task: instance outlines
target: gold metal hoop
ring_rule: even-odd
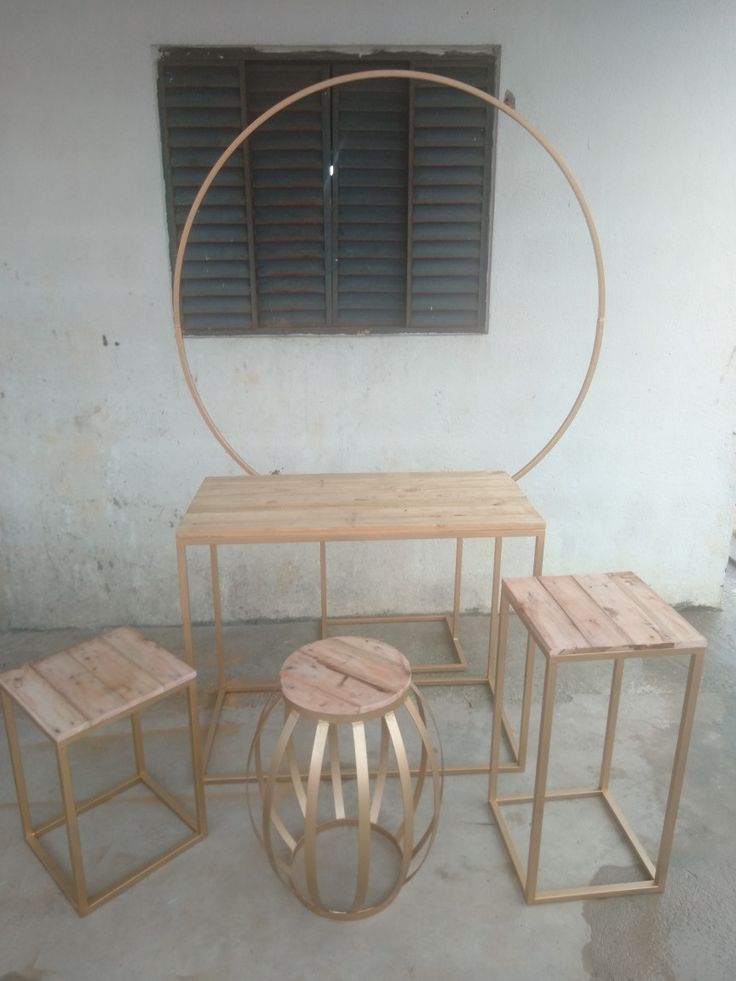
[[[402,78],[426,81],[465,92],[504,113],[523,127],[552,158],[564,176],[579,205],[589,233],[594,255],[597,283],[597,313],[594,341],[587,369],[580,389],[570,409],[560,425],[543,447],[522,467],[513,474],[514,481],[520,479],[541,461],[557,443],[575,418],[589,390],[600,354],[605,319],[605,278],[601,249],[593,218],[579,185],[564,160],[541,132],[523,117],[498,99],[469,84],[437,74],[409,69],[380,69],[347,74],[315,83],[296,92],[272,106],[246,127],[222,153],[209,172],[193,201],[184,226],[176,257],[173,284],[174,321],[178,353],[187,386],[202,417],[215,438],[235,462],[250,475],[259,475],[257,471],[241,457],[224,436],[206,409],[193,377],[185,348],[181,320],[181,294],[183,262],[192,226],[206,193],[229,158],[261,125],[287,107],[315,93],[357,81],[385,78]]]

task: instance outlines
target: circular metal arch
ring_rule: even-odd
[[[572,423],[586,397],[598,362],[603,335],[605,312],[605,279],[601,248],[592,215],[578,183],[564,160],[539,130],[514,110],[496,98],[469,84],[437,74],[409,69],[380,69],[352,73],[321,81],[301,89],[272,106],[246,127],[220,155],[197,192],[184,225],[176,257],[173,282],[174,321],[178,353],[187,386],[203,419],[216,439],[235,462],[250,475],[258,475],[258,471],[245,461],[224,436],[206,409],[192,374],[185,347],[181,321],[181,294],[183,262],[192,227],[205,195],[229,158],[265,122],[289,106],[313,94],[353,82],[381,78],[403,78],[425,81],[466,92],[502,112],[521,125],[552,158],[565,178],[578,203],[589,233],[594,255],[597,283],[597,311],[594,341],[587,369],[579,392],[565,418],[544,446],[523,466],[513,474],[514,481],[523,477],[549,453]]]

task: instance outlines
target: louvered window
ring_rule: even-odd
[[[183,327],[186,334],[422,332],[479,332],[487,330],[487,291],[492,200],[494,111],[463,92],[417,80],[386,78],[343,85],[306,98],[269,120],[230,159],[207,194],[192,230],[183,270]],[[172,261],[191,202],[212,164],[243,127],[286,95],[322,79],[370,68],[414,68],[460,79],[495,94],[497,61],[494,55],[344,57],[269,57],[228,50],[211,51],[170,49],[162,52],[159,74],[160,108]]]

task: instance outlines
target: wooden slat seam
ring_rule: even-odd
[[[646,621],[661,636],[663,641],[666,646],[674,646],[678,641],[672,636],[668,628],[664,626],[653,614],[649,606],[643,606],[636,596],[631,592],[621,585],[616,573],[608,573],[605,577],[621,595],[634,604]]]
[[[174,669],[183,673],[174,680],[166,678],[162,680],[153,675],[150,670],[141,667],[136,660],[109,640],[110,634],[102,635],[102,639],[112,647],[135,667],[145,672],[153,677],[159,687],[165,690],[170,687],[190,681],[196,677],[196,673],[192,667],[169,651],[152,641],[147,640],[131,627],[130,629],[142,643],[139,653],[145,655],[153,649],[153,653],[157,655],[164,654],[163,663],[160,667],[162,673],[167,674]],[[173,660],[173,664],[168,663],[169,658]],[[115,634],[118,630],[110,632]]]
[[[535,582],[539,583],[544,592],[557,607],[564,617],[585,643],[585,645],[579,648],[553,646],[545,642],[539,646],[544,650],[546,647],[550,656],[558,656],[565,653],[571,653],[577,650],[589,650],[587,643],[587,639],[578,628],[567,613],[547,590],[542,586],[541,577],[529,577]],[[538,640],[542,635],[539,625],[522,609],[518,609],[516,601],[511,604],[524,623],[529,628],[534,625],[533,631]],[[517,604],[521,608],[523,600]]]
[[[331,674],[344,680],[335,682],[339,687],[346,681],[351,681],[356,682],[378,693],[390,693],[396,690],[396,686],[389,686],[388,682],[383,683],[357,674],[351,673],[347,665],[338,666],[337,662],[330,663],[328,658],[321,659],[316,662],[317,666],[327,670]],[[304,664],[306,670],[309,664]]]
[[[567,608],[562,606],[549,590],[545,582],[548,577],[537,577],[544,589],[563,611],[579,632],[591,646],[590,651],[625,645],[603,645],[596,643],[586,630],[573,618],[572,612],[568,612]],[[632,640],[620,625],[615,622],[590,594],[585,591],[575,576],[568,576],[569,580],[597,607],[601,615],[614,629],[626,646],[631,644]]]
[[[63,703],[59,713],[78,716],[77,720],[67,722],[67,727],[63,733],[56,731],[50,721],[26,704],[20,692],[10,687],[9,683],[3,680],[3,687],[10,698],[52,739],[57,742],[88,727],[92,721],[86,714],[82,712],[60,692],[39,672],[35,670],[34,663],[30,662],[21,668],[5,672],[5,675],[17,675],[22,683],[25,672],[32,672],[41,684],[52,691],[57,698]]]
[[[109,688],[96,674],[78,661],[71,653],[71,648],[69,648],[43,659],[35,664],[34,667],[46,661],[50,661],[63,654],[70,657],[79,665],[80,669],[92,678],[93,682],[101,686],[104,690],[102,697],[111,695],[121,703],[110,708],[104,709],[96,715],[90,718],[90,721],[96,721],[101,719],[109,714],[124,710],[126,706],[126,700],[114,690]],[[81,704],[68,695],[62,696],[71,704],[77,707]],[[58,691],[60,690],[43,674],[43,670],[37,672],[54,687]],[[80,712],[89,718],[83,708],[79,708]]]
[[[638,604],[634,604],[641,615],[644,622],[652,632],[659,636],[661,640],[637,640],[630,635],[623,626],[619,627],[629,636],[629,646],[633,649],[661,649],[674,647],[674,643],[671,639],[662,636],[657,625],[652,622]],[[603,580],[611,584],[614,590],[625,599],[629,600],[628,594],[616,587],[615,581],[611,576],[615,574],[607,574],[603,576],[590,576],[591,579],[598,580],[600,585],[603,585]],[[582,576],[574,576],[582,589],[590,594],[583,583],[579,581]],[[598,600],[591,596],[599,606]],[[625,614],[622,609],[621,614]]]
[[[303,676],[299,676],[298,680],[295,680],[292,686],[297,689],[307,688],[312,691],[316,692],[325,699],[329,699],[330,701],[343,703],[347,708],[356,710],[360,708],[360,703],[349,697],[349,693],[340,694],[329,689],[324,688],[319,685],[312,682]],[[283,695],[289,700],[289,690],[290,684],[288,680],[282,684]]]
[[[542,588],[545,593],[555,605],[575,631],[580,635],[587,646],[588,639],[578,627],[566,610],[544,587],[543,582],[543,577],[532,577]],[[569,648],[556,648],[551,650],[550,653],[559,654],[569,651],[578,650],[578,648]],[[579,648],[583,650],[588,648]]]
[[[165,683],[160,680],[150,673],[146,668],[142,667],[131,658],[127,656],[125,651],[118,647],[111,641],[107,635],[102,635],[100,640],[128,662],[132,666],[146,675],[153,681],[157,689],[160,689]]]
[[[311,645],[305,645],[304,652],[319,663],[325,663],[325,659],[335,661],[345,657],[352,665],[364,665],[368,670],[372,669],[394,675],[396,680],[403,682],[407,670],[400,657],[394,660],[371,648],[369,644],[353,645],[347,642],[347,638],[338,636],[317,642]]]
[[[90,715],[83,708],[79,706],[58,689],[56,685],[40,671],[37,667],[38,662],[32,662],[27,666],[31,670],[49,687],[65,702],[69,705],[89,723],[94,722],[96,717]],[[69,653],[67,650],[57,653]],[[50,655],[47,657],[53,657],[57,655]],[[46,660],[49,658],[45,658],[41,660]]]
[[[77,663],[84,667],[91,673],[110,691],[129,702],[155,695],[161,689],[161,682],[155,679],[146,670],[135,664],[127,658],[119,651],[101,637],[95,639],[101,646],[105,646],[117,654],[144,676],[143,681],[147,678],[154,683],[154,687],[141,694],[136,693],[130,684],[123,684],[123,688],[126,694],[117,689],[110,686],[101,676],[97,669],[97,664],[93,667],[84,662],[84,654],[77,648],[71,648],[67,652]],[[132,681],[135,685],[135,677]]]
[[[622,578],[622,574],[612,573],[609,577],[615,581],[618,588],[639,607],[639,608],[656,626],[659,631],[669,635],[669,627],[664,624],[660,619],[657,613],[648,606],[643,605],[643,600],[639,598],[626,579]],[[691,631],[703,640],[705,640],[699,632],[680,614],[674,608],[670,607],[671,611],[682,619],[687,629]],[[683,643],[684,642],[672,637],[675,644]],[[642,580],[642,585],[647,585]]]
[[[541,652],[548,656],[555,656],[559,653],[559,649],[555,648],[551,648],[540,632],[537,624],[526,615],[515,595],[509,590],[507,597],[511,607],[520,619],[524,626],[532,635]]]

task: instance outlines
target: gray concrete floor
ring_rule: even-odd
[[[485,801],[486,782],[482,775],[447,779],[440,830],[424,868],[384,913],[354,924],[333,923],[310,914],[273,876],[248,823],[244,786],[226,785],[208,789],[209,837],[85,919],[79,919],[22,840],[6,746],[0,741],[0,981],[159,979],[223,981],[230,979],[478,979],[498,976],[511,981],[602,979],[609,981],[718,981],[736,978],[736,847],[733,840],[736,815],[736,577],[730,569],[723,611],[685,611],[710,642],[666,892],[661,896],[611,898],[527,908]],[[638,835],[655,854],[686,668],[682,658],[627,662],[612,785]],[[543,842],[541,887],[622,880],[636,874],[632,855],[593,801],[549,805]],[[92,887],[109,882],[177,838],[181,829],[162,807],[136,789],[81,817],[85,861]],[[591,663],[561,668],[550,776],[551,786],[594,784],[601,748],[611,667]],[[487,760],[491,712],[487,696],[478,688],[428,689],[449,763]],[[290,650],[315,636],[315,623],[227,627],[228,670],[256,675],[272,672]],[[173,698],[145,715],[149,767],[171,788],[189,795],[181,699]],[[77,796],[81,798],[118,779],[132,763],[127,727],[114,725],[75,745],[72,758]],[[58,806],[58,781],[47,742],[24,720],[20,727],[36,821],[52,815]],[[228,704],[214,762],[221,769],[242,768],[262,698],[242,695]],[[3,634],[0,669],[49,653],[90,635],[83,630]],[[404,625],[371,630],[394,642],[415,660],[447,659],[445,639],[434,627]],[[203,720],[211,707],[213,687],[211,629],[196,629]],[[467,617],[463,624],[464,645],[480,664],[485,618]],[[182,651],[179,628],[150,628],[145,633],[176,652]],[[510,817],[521,844],[528,829],[528,814],[520,807]],[[65,862],[63,833],[54,831],[48,840],[53,853]],[[511,633],[518,666],[523,642],[518,629]],[[513,789],[531,786],[526,776]]]

